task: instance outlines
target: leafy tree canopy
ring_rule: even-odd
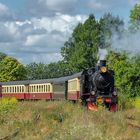
[[[98,22],[97,20],[96,22],[94,15],[90,15],[88,19],[82,24],[83,23],[79,23],[74,30],[71,37],[70,36],[69,40],[65,42],[64,46],[61,50],[61,53],[64,58],[64,62],[65,60],[69,65],[72,71],[79,71],[85,68],[93,66],[97,61],[98,57],[98,50],[100,38],[100,26]]]
[[[68,64],[63,61],[59,61],[57,62],[51,63],[47,65],[48,64],[38,63],[40,64],[34,63],[29,64],[26,66],[27,74],[27,79],[44,79],[53,78],[65,76],[72,74],[71,70],[69,68]]]
[[[26,78],[26,71],[23,65],[16,60],[16,59],[12,57],[7,56],[5,57],[4,58],[0,63],[0,69],[1,67],[0,72],[0,81],[3,82],[17,80],[22,80]]]
[[[136,4],[130,12],[130,22],[131,24],[129,28],[131,32],[135,32],[140,31],[140,4]]]
[[[130,12],[130,20],[133,21],[140,21],[140,4],[136,4]]]
[[[115,80],[116,86],[121,93],[126,94],[131,97],[133,96],[140,95],[140,86],[139,88],[140,82],[140,73],[138,69],[139,69],[140,65],[140,57],[131,58],[131,59],[129,58],[127,53],[120,53],[110,52],[108,56],[107,57],[109,65],[109,67],[115,71]]]
[[[27,79],[43,79],[47,77],[46,69],[47,69],[46,65],[42,63],[31,63],[27,65],[26,64],[27,75]]]
[[[7,55],[4,53],[0,52],[0,63]]]

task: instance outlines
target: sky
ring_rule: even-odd
[[[136,3],[140,3],[140,0],[0,0],[0,52],[6,53],[8,55],[14,57],[24,64],[28,64],[33,62],[40,63],[38,62],[49,64],[47,63],[55,62],[62,59],[60,52],[61,48],[66,40],[67,41],[76,25],[80,22],[84,22],[87,18],[89,14],[93,13],[97,19],[100,19],[104,14],[110,12],[115,16],[119,15],[118,16],[126,22],[128,22],[129,18],[130,11]]]

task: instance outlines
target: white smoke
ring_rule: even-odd
[[[106,49],[103,49],[99,48],[99,55],[98,53],[99,57],[99,60],[105,60],[108,53]]]
[[[133,33],[129,33],[121,35],[121,39],[117,34],[114,33],[111,40],[111,47],[116,50],[119,51],[126,51],[131,54],[133,55],[140,54],[140,30],[139,32]]]

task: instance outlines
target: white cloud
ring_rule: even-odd
[[[5,5],[1,3],[0,4],[0,14],[3,13],[9,12],[8,11],[8,7]]]
[[[72,10],[72,8],[74,5],[75,3],[76,5],[77,0],[41,0],[41,2],[45,3],[47,7],[51,10],[62,12],[66,10]]]
[[[14,13],[11,12],[9,8],[5,5],[1,3],[0,4],[0,17],[1,21],[13,20],[15,17],[14,18]]]
[[[54,30],[62,32],[66,32],[71,33],[72,29],[70,28],[72,28],[79,22],[84,22],[87,17],[88,16],[77,15],[75,16],[65,15],[58,13],[53,17],[44,17],[40,19],[35,18],[31,20],[33,21],[32,22],[35,28],[43,28],[47,30],[49,32],[53,31]]]
[[[27,39],[25,43],[25,46],[31,46],[36,45],[36,43],[40,41],[44,36],[45,35],[30,35],[26,37],[28,38]]]
[[[77,7],[78,5],[78,1],[80,0],[25,0],[27,1],[28,9],[28,14],[32,14],[30,15],[38,17],[47,16],[54,16],[56,12],[59,12],[65,14],[70,14],[75,13],[76,9],[79,7]]]
[[[136,4],[140,4],[140,0],[129,0],[129,2],[132,6]]]
[[[20,21],[9,21],[0,23],[0,51],[4,52],[10,55],[14,56],[20,60],[25,63],[29,63],[34,61],[35,59],[35,62],[45,62],[45,58],[46,60],[47,58],[46,63],[53,61],[55,61],[61,59],[60,54],[60,48],[63,47],[64,42],[68,39],[71,34],[73,29],[78,23],[78,22],[82,22],[88,17],[86,16],[78,15],[74,16],[59,14],[58,13],[53,17],[44,17],[37,19],[39,18],[31,18],[30,20]]]
[[[102,1],[98,0],[90,0],[88,4],[89,8],[99,11],[107,10],[109,7],[107,4],[108,3],[103,3]]]
[[[126,9],[124,7],[128,8],[129,6],[129,2],[127,2],[123,0],[116,0],[118,1],[114,0],[89,0],[88,3],[88,7],[96,13],[96,16],[98,13],[101,17],[101,15],[109,12],[112,13],[116,13],[118,14],[120,12],[127,12],[125,11]]]

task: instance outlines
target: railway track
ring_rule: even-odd
[[[138,130],[140,130],[140,124],[138,124],[138,121],[134,118],[136,117],[131,116],[129,117],[127,117],[127,121],[128,125],[129,126]]]

